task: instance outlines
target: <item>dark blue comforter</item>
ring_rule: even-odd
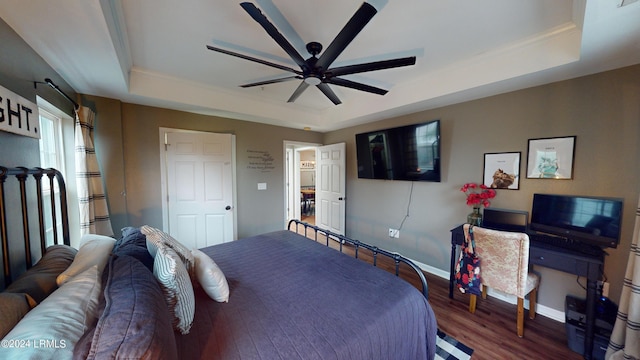
[[[183,359],[368,359],[432,359],[435,353],[436,321],[430,305],[417,289],[394,275],[288,231],[280,231],[201,249],[214,259],[225,274],[230,287],[229,303],[218,303],[208,298],[202,290],[196,290],[196,311],[194,324],[189,335],[176,335],[179,357]]]

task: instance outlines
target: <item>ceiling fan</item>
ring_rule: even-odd
[[[239,5],[257,22],[263,27],[266,31],[283,49],[300,68],[300,70],[220,48],[207,45],[208,49],[283,70],[296,74],[291,76],[246,84],[240,86],[245,88],[283,82],[298,79],[303,80],[288,100],[288,102],[294,102],[310,85],[314,85],[336,105],[341,104],[340,100],[327,84],[331,84],[382,95],[386,94],[387,90],[342,78],[340,76],[385,69],[414,65],[416,61],[415,56],[330,68],[334,61],[373,17],[378,12],[373,6],[365,2],[355,13],[328,47],[322,53],[322,45],[317,42],[311,42],[306,45],[307,50],[312,56],[305,60],[289,42],[255,5],[249,2],[243,2]]]

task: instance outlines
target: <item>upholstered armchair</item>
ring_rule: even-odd
[[[485,300],[488,287],[517,297],[517,335],[522,338],[524,334],[524,298],[529,293],[529,319],[535,319],[535,311],[537,290],[540,279],[538,275],[528,271],[529,255],[529,238],[527,234],[523,233],[500,231],[474,226],[472,230],[476,247],[476,253],[481,260],[480,274],[483,287],[482,296]],[[471,313],[475,312],[477,297],[471,294],[469,309]],[[465,238],[468,238],[470,225],[465,223],[464,228]]]

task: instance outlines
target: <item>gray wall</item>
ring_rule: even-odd
[[[492,207],[530,211],[533,192],[620,197],[625,199],[621,242],[618,249],[611,249],[605,261],[605,273],[611,284],[610,297],[617,301],[620,293],[632,235],[640,185],[640,69],[639,65],[622,69],[504,94],[332,132],[325,135],[324,143],[347,142],[347,233],[350,237],[372,241],[380,246],[400,252],[428,265],[448,271],[450,255],[450,229],[465,221],[470,208],[465,205],[465,195],[458,190],[465,182],[482,182],[484,153],[503,152],[521,152],[521,173],[525,175],[528,139],[577,135],[573,180],[520,179],[520,190],[499,190]],[[397,228],[406,214],[412,184],[408,182],[357,179],[355,133],[420,122],[441,119],[442,149],[442,183],[414,183],[409,212],[398,239],[388,238],[388,227]],[[584,290],[576,284],[576,276],[536,266],[541,275],[540,304],[562,311],[566,293],[585,296]],[[586,285],[586,279],[580,279],[581,284]]]

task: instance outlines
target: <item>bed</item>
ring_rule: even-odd
[[[288,229],[259,235],[201,249],[187,249],[167,234],[148,225],[123,228],[117,239],[96,235],[84,235],[77,250],[70,246],[64,179],[55,169],[0,168],[0,218],[5,289],[0,295],[0,319],[1,329],[0,359],[44,358],[253,359],[433,359],[435,354],[436,320],[427,298],[427,284],[419,268],[403,256],[296,221],[291,222]],[[396,275],[357,259],[361,250],[372,252],[375,265],[378,256],[390,258],[395,263]],[[61,198],[25,195],[33,188],[37,194],[43,191],[31,177],[59,183]],[[417,287],[397,277],[400,265],[415,270],[420,283]],[[43,229],[43,218],[49,213],[61,218],[48,222],[52,229]],[[18,207],[5,206],[9,194],[20,198]],[[5,189],[5,182],[15,179],[19,190]],[[343,247],[350,248],[357,258],[341,253]],[[15,228],[23,229],[18,241]],[[30,204],[36,208],[35,215],[28,210]]]

